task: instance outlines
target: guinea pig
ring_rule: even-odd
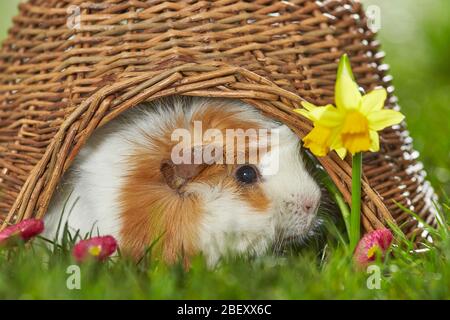
[[[313,233],[317,222],[317,212],[321,199],[321,189],[306,169],[302,159],[300,139],[286,126],[265,116],[257,109],[238,100],[211,98],[172,97],[142,104],[127,111],[94,132],[62,179],[51,202],[45,220],[47,237],[54,238],[59,224],[67,224],[71,232],[83,235],[91,232],[101,235],[113,235],[118,241],[121,252],[139,259],[150,245],[154,244],[154,251],[167,263],[173,263],[182,258],[187,264],[192,256],[202,254],[210,265],[215,265],[224,255],[261,255],[278,243],[301,240]],[[257,133],[257,140],[245,135],[249,132]],[[257,155],[250,162],[250,154]]]

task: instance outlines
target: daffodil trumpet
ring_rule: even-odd
[[[400,112],[383,108],[388,94],[384,88],[378,88],[362,96],[357,84],[354,79],[348,56],[344,53],[339,62],[335,87],[335,105],[316,106],[306,101],[302,102],[303,109],[295,109],[295,111],[313,122],[313,128],[303,139],[304,147],[310,149],[313,154],[319,157],[325,156],[330,152],[335,151],[343,160],[349,152],[352,157],[352,197],[349,234],[351,249],[355,248],[360,236],[361,190],[362,164],[362,152],[368,151],[375,152],[380,150],[379,136],[378,132],[388,127],[399,123],[405,118]]]

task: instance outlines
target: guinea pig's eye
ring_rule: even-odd
[[[258,173],[256,168],[250,165],[243,165],[236,170],[235,174],[235,178],[240,182],[246,184],[251,184],[255,183],[258,179]]]

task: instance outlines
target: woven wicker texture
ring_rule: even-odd
[[[246,1],[230,0],[208,1],[110,0],[100,1],[66,0],[32,0],[22,5],[0,53],[0,216],[4,226],[29,217],[42,217],[60,178],[94,130],[119,114],[143,101],[175,94],[239,98],[253,105],[272,117],[286,123],[302,138],[311,128],[311,123],[291,111],[304,99],[319,105],[333,103],[335,74],[339,57],[348,52],[358,83],[367,91],[382,85],[390,91],[387,108],[398,108],[386,67],[382,62],[383,55],[368,28],[361,5],[353,1],[272,1],[266,0]],[[379,153],[366,155],[364,161],[363,205],[362,224],[366,231],[383,226],[393,217],[407,235],[420,234],[417,222],[395,204],[394,200],[415,211],[431,224],[436,224],[431,202],[435,194],[425,180],[422,167],[416,160],[418,154],[412,149],[411,140],[404,125],[383,130],[381,137],[382,148]],[[348,159],[341,161],[335,154],[319,159],[346,199],[350,203],[351,168]]]

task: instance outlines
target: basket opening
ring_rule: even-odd
[[[67,170],[82,147],[97,128],[101,127],[127,110],[144,102],[174,95],[198,96],[239,99],[261,110],[264,114],[288,125],[301,135],[307,132],[309,124],[298,117],[292,117],[289,111],[299,105],[300,97],[280,88],[268,80],[241,68],[223,66],[216,68],[189,63],[177,67],[153,77],[138,77],[124,80],[120,82],[106,81],[95,93],[82,102],[67,115],[54,136],[49,143],[45,153],[39,162],[35,165],[8,213],[3,212],[3,227],[30,217],[43,218],[51,198],[60,179]],[[190,71],[196,70],[197,74],[185,76],[181,71]],[[65,103],[70,104],[70,100]]]

